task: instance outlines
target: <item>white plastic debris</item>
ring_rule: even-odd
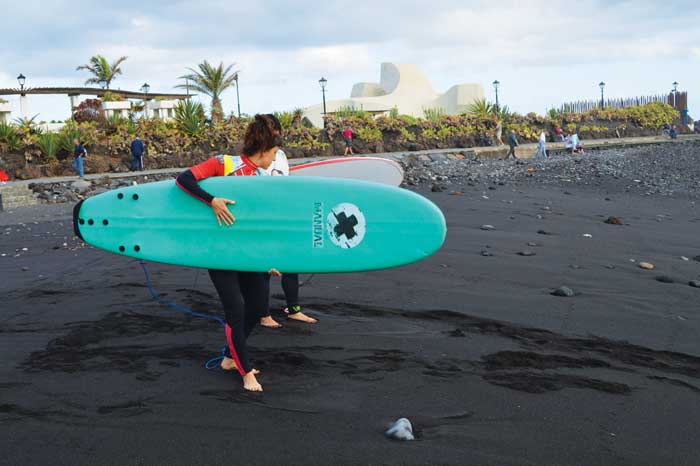
[[[407,418],[399,418],[385,433],[386,436],[393,439],[405,441],[415,439],[413,433],[412,426],[410,422]]]

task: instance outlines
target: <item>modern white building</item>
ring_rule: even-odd
[[[438,109],[449,115],[466,112],[469,106],[477,100],[484,98],[484,90],[480,84],[461,84],[453,86],[445,93],[439,93],[434,91],[426,76],[414,65],[406,64],[382,63],[379,83],[358,83],[353,86],[350,98],[326,102],[326,111],[329,115],[343,108],[351,108],[377,114],[385,114],[396,108],[400,114],[410,115],[416,117],[424,117],[425,111],[429,109]],[[314,125],[319,127],[323,126],[323,104],[307,107],[304,111],[305,115]]]

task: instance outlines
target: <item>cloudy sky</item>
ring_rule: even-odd
[[[0,48],[0,87],[17,87],[16,75],[25,74],[28,86],[81,86],[88,75],[74,69],[98,52],[111,59],[124,55],[129,56],[112,88],[136,90],[146,81],[154,92],[171,92],[186,69],[202,61],[233,63],[240,72],[241,109],[245,113],[290,109],[320,103],[319,77],[328,78],[328,99],[347,98],[354,82],[379,80],[380,62],[415,63],[427,74],[437,92],[459,83],[482,83],[489,99],[493,100],[492,80],[500,80],[499,100],[518,112],[543,111],[568,100],[598,98],[600,80],[606,81],[606,96],[619,97],[668,92],[674,80],[689,93],[691,114],[700,115],[700,14],[696,1],[534,0],[502,1],[326,0],[313,2],[273,0],[241,1],[82,1],[1,0],[3,44]],[[40,113],[40,120],[65,119],[70,111],[67,96],[29,96],[30,115]],[[224,108],[227,113],[235,109],[235,89],[224,93]],[[18,115],[17,97],[10,99]]]

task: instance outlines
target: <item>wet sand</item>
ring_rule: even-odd
[[[448,240],[440,252],[425,261],[398,269],[359,274],[316,275],[300,290],[304,305],[321,322],[314,326],[285,321],[282,330],[258,329],[251,339],[253,361],[260,370],[264,394],[245,394],[236,375],[202,367],[225,343],[218,324],[182,315],[151,300],[138,262],[84,246],[70,237],[69,206],[43,206],[0,216],[0,263],[2,303],[0,314],[0,418],[3,464],[142,465],[294,464],[317,465],[694,465],[700,456],[700,290],[687,284],[700,278],[700,211],[690,200],[539,186],[500,186],[491,191],[466,187],[463,195],[423,192],[442,208],[448,220]],[[155,288],[166,298],[202,312],[219,312],[214,290],[204,271],[153,264],[149,265]],[[385,439],[382,431],[400,416],[412,420],[419,439],[405,443]],[[571,299],[552,296],[550,291],[565,284],[577,293]],[[273,315],[283,320],[279,283],[274,288]],[[611,214],[624,220],[622,226],[603,223]],[[655,271],[640,270],[638,261],[653,262]],[[480,230],[483,223],[495,226],[493,231]]]

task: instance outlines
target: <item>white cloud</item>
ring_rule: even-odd
[[[696,26],[699,15],[689,1],[626,1],[582,0],[575,2],[560,0],[436,0],[429,4],[416,0],[295,2],[279,0],[261,0],[257,2],[203,1],[194,8],[191,2],[158,0],[144,3],[125,0],[95,4],[86,0],[45,2],[26,0],[21,8],[10,6],[3,32],[6,37],[22,37],[10,47],[0,47],[0,83],[16,87],[14,76],[23,71],[31,85],[81,85],[87,76],[74,68],[98,52],[112,59],[124,54],[129,57],[114,87],[137,89],[147,81],[154,91],[173,92],[179,76],[205,58],[213,63],[236,63],[241,72],[241,99],[244,112],[286,109],[319,102],[318,78],[329,78],[329,98],[348,97],[353,82],[378,80],[381,61],[414,63],[426,71],[435,88],[443,90],[459,82],[481,82],[489,93],[489,83],[496,77],[504,83],[501,96],[519,111],[543,111],[542,106],[591,95],[601,79],[610,83],[610,92],[633,93],[665,89],[671,81],[687,82],[692,103],[700,103],[700,89],[694,90],[690,77],[700,72],[700,33]],[[54,109],[35,100],[37,107],[57,118],[66,112],[61,104]],[[235,91],[224,95],[224,106],[229,112],[235,105]]]

